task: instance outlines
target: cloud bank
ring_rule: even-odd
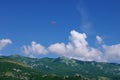
[[[112,45],[113,46],[108,46],[104,44],[103,45],[103,41],[101,37],[100,36],[96,36],[96,39],[102,48],[102,50],[99,50],[99,48],[96,48],[89,46],[88,40],[87,42],[86,38],[87,40],[87,35],[84,33],[80,33],[74,30],[73,29],[70,33],[69,40],[70,41],[66,44],[62,42],[60,43],[51,44],[48,48],[46,48],[40,44],[39,44],[34,41],[31,42],[31,45],[27,46],[25,46],[27,45],[23,46],[23,52],[27,54],[45,54],[50,53],[48,54],[53,53],[61,56],[70,57],[68,58],[73,58],[86,61],[94,61],[103,62],[110,61],[112,59],[114,61],[120,61],[120,44]]]
[[[120,63],[120,44],[118,44],[110,46],[104,45],[103,46],[105,53],[106,59],[111,60],[119,61]]]
[[[33,42],[32,40],[31,45],[28,46],[24,45],[23,47],[23,51],[24,53],[29,55],[34,54],[46,54],[48,52],[45,48],[45,47],[40,44],[39,44],[34,41]]]
[[[85,33],[80,33],[74,30],[73,29],[70,33],[71,35],[69,37],[70,42],[67,43],[69,44],[59,43],[53,44],[48,47],[48,50],[53,53],[56,53],[63,56],[70,57],[82,60],[93,61],[93,60],[97,61],[101,60],[101,52],[98,50],[92,47],[90,47],[88,46],[88,42],[86,40],[87,37]]]
[[[4,39],[0,40],[0,50],[1,50],[9,44],[11,44],[13,42],[9,39]]]

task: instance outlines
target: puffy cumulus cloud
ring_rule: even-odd
[[[33,56],[33,54],[45,54],[49,52],[45,49],[45,47],[40,44],[39,44],[34,41],[32,41],[30,46],[23,45],[25,46],[21,47],[23,48],[23,52],[26,54]]]
[[[94,61],[99,61],[103,60],[102,57],[101,52],[98,50],[92,47],[90,47],[88,46],[88,42],[86,40],[87,37],[85,33],[80,33],[74,30],[73,29],[70,33],[71,35],[69,37],[70,42],[67,43],[69,44],[61,43],[57,43],[53,44],[48,47],[48,50],[53,53],[56,53],[63,56],[70,57],[82,60],[91,61],[96,60]]]
[[[51,52],[60,54],[64,55],[66,52],[66,48],[64,43],[58,43],[50,45],[50,47],[48,48]]]
[[[102,44],[103,42],[102,38],[100,36],[96,36],[96,39],[99,44]]]
[[[87,37],[85,33],[83,33],[83,34],[78,32],[74,30],[70,32],[71,36],[70,37],[69,36],[70,40],[75,47],[87,46],[88,44],[86,40]]]
[[[113,46],[108,46],[104,44],[103,45],[103,41],[101,37],[100,36],[96,36],[96,38],[101,47],[102,48],[96,48],[89,46],[89,45],[86,39],[87,39],[87,35],[84,33],[80,33],[74,30],[73,29],[70,33],[69,40],[70,41],[66,44],[62,42],[60,43],[51,44],[48,48],[46,48],[40,44],[39,44],[34,41],[31,42],[31,45],[27,46],[23,46],[23,52],[27,54],[28,54],[29,57],[36,57],[33,55],[38,54],[38,55],[40,54],[53,53],[58,55],[67,57],[81,60],[86,61],[92,61],[105,62],[109,61],[107,62],[118,61],[119,63],[120,59],[120,44],[112,45]]]
[[[117,45],[108,46],[104,45],[103,47],[105,52],[105,57],[109,60],[114,60],[112,61],[116,60],[114,61],[120,61],[120,44],[115,44]]]
[[[1,40],[0,41],[0,50],[1,50],[6,46],[9,44],[11,44],[13,42],[9,39],[3,39]]]

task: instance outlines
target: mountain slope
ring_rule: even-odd
[[[30,58],[17,55],[13,55],[15,56],[10,56],[6,57],[6,58],[14,60],[25,63],[26,64],[30,66],[35,70],[43,73],[48,74],[60,76],[73,76],[78,75],[76,76],[81,76],[96,80],[100,79],[101,80],[120,80],[120,64],[107,63],[93,62],[81,61],[73,59],[65,58],[67,57],[51,58],[43,58],[39,59],[35,58]]]
[[[17,61],[9,58],[7,57],[0,57],[0,80],[89,80],[80,76],[65,77],[61,77],[53,75],[44,74],[37,71],[28,65]]]
[[[1,58],[0,59],[0,80],[37,80],[37,78],[43,79],[42,78],[43,73],[42,75],[41,73],[36,71],[31,67],[28,65],[21,62],[17,62],[16,60],[13,60],[3,57]]]

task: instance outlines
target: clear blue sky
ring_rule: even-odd
[[[75,30],[80,33],[86,33],[87,37],[87,41],[88,41],[90,46],[95,47],[96,47],[95,42],[95,36],[98,35],[102,37],[106,45],[112,45],[119,44],[120,42],[120,0],[1,0],[0,3],[0,39],[10,39],[12,40],[12,44],[8,45],[3,49],[0,52],[1,54],[8,55],[17,53],[22,54],[21,50],[21,46],[26,45],[30,45],[31,41],[35,41],[35,42],[39,43],[45,47],[47,47],[52,44],[61,42],[66,43],[68,43],[71,30]],[[84,24],[91,24],[87,27],[83,27]],[[45,56],[50,56],[50,54],[49,54]]]

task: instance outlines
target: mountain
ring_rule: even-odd
[[[22,66],[24,69],[25,67],[29,67],[27,69],[33,70],[31,71],[33,73],[32,71],[35,71],[35,73],[37,73],[37,74],[41,74],[41,73],[45,75],[50,75],[50,76],[59,76],[61,78],[60,80],[62,80],[64,76],[64,78],[69,78],[68,80],[72,79],[72,80],[82,80],[82,79],[86,80],[85,79],[88,80],[89,79],[89,80],[120,80],[120,64],[116,64],[116,63],[103,63],[103,62],[95,62],[95,61],[88,62],[88,61],[80,61],[81,60],[71,59],[66,57],[58,57],[58,58],[48,58],[47,56],[46,58],[40,58],[40,59],[37,59],[37,58],[29,58],[29,57],[19,56],[19,55],[3,56],[3,58],[8,59],[8,60],[16,61],[17,63],[15,63],[15,65],[19,65],[19,66]],[[74,78],[79,76],[79,78],[76,79],[72,79],[72,76]],[[17,63],[21,63],[22,65],[17,64]],[[29,71],[29,70],[25,70],[25,71]],[[79,78],[82,78],[82,79],[79,79]],[[25,65],[23,66],[23,64]],[[70,79],[69,77],[71,77]],[[66,80],[66,79],[64,79],[64,80]],[[34,75],[34,74],[31,74]],[[57,79],[54,79],[57,80]],[[25,72],[24,72],[25,73]],[[41,75],[42,76],[42,75]],[[62,77],[62,78],[61,77]],[[37,79],[36,79],[37,80]],[[52,79],[53,80],[53,79]]]
[[[41,72],[36,70],[30,66],[21,62],[19,62],[13,59],[9,59],[13,57],[15,58],[15,57],[17,58],[18,56],[11,56],[7,57],[3,56],[5,57],[0,57],[0,80],[87,80],[89,79],[79,76],[74,76],[66,77],[62,77],[54,75],[41,73]],[[28,57],[23,57],[24,59],[26,58],[27,61],[27,58]],[[23,59],[22,58],[20,55],[19,58]],[[28,58],[29,59],[33,60],[32,59],[32,58]]]
[[[0,57],[0,80],[29,80],[29,77],[33,75],[37,75],[35,74],[38,73],[29,66],[23,63],[14,61],[14,60],[7,59],[2,57],[1,59]]]

